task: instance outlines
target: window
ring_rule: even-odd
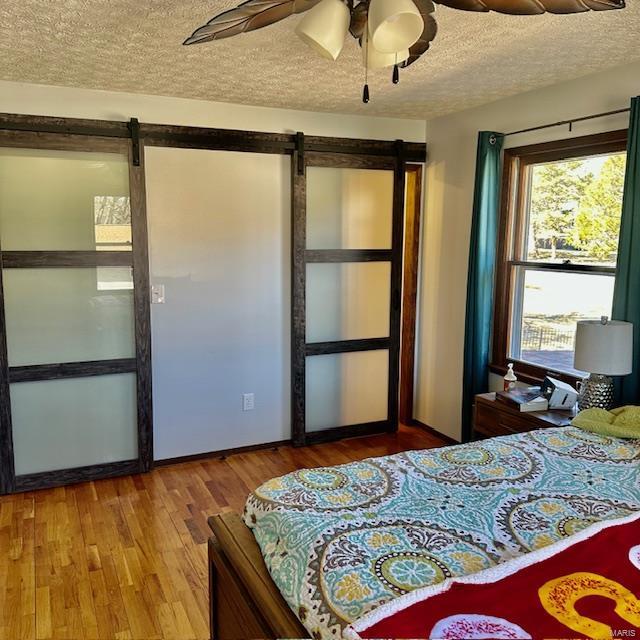
[[[132,247],[131,220],[130,196],[94,196],[95,243],[97,251],[130,251]]]
[[[611,316],[620,225],[626,157],[626,131],[505,151],[503,204],[494,332],[493,369],[501,372],[509,361],[514,361],[523,379],[538,380],[551,371],[567,378],[581,377],[586,374],[573,368],[576,321]]]
[[[132,251],[132,245],[131,208],[129,196],[121,196],[102,195],[94,197],[95,242],[97,251]],[[133,289],[132,271],[130,267],[102,267],[98,266],[96,270],[97,276],[97,289],[100,291]]]

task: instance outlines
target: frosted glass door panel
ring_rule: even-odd
[[[120,374],[94,377],[37,382],[13,383],[10,388],[16,475],[20,475],[120,461],[134,460],[138,457],[137,441],[136,374]]]
[[[392,171],[317,167],[307,167],[307,249],[390,249],[392,245],[393,181],[394,175]]]
[[[385,262],[368,262],[366,263],[311,263],[307,265],[306,332],[306,341],[310,343],[317,342],[389,337],[391,263]]]
[[[321,431],[328,428],[371,422],[383,421],[387,419],[389,351],[385,350],[347,353],[306,357],[306,432]]]
[[[24,250],[131,250],[131,217],[129,197],[128,158],[120,154],[25,149],[0,148],[0,231],[3,251]]]
[[[6,269],[3,273],[9,366],[97,360],[133,357],[135,352],[133,298],[133,288],[131,268],[109,267],[90,268]]]

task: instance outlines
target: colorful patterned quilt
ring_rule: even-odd
[[[377,607],[412,590],[439,583],[447,578],[475,573],[567,537],[598,521],[623,517],[640,509],[640,440],[624,440],[601,436],[570,427],[553,428],[445,448],[408,452],[327,468],[300,470],[266,483],[249,496],[243,518],[254,533],[274,582],[311,636],[319,639],[340,637],[345,626]]]
[[[534,638],[634,638],[640,636],[640,573],[640,512],[626,518],[596,523],[568,538],[471,576],[449,579],[439,584],[414,591],[385,604],[350,626],[343,635],[350,640],[361,640],[387,638],[429,638],[453,640],[478,640],[486,638],[528,640]]]

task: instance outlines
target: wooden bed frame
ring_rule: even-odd
[[[234,512],[209,517],[208,523],[213,532],[208,544],[210,592],[210,613],[211,635],[213,640],[300,638],[309,638],[308,633],[298,620],[280,593],[267,570],[259,547],[251,531]]]

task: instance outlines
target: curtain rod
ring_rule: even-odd
[[[560,126],[569,125],[571,131],[574,123],[625,113],[630,112],[630,108],[620,109],[571,119],[529,128],[498,135],[504,137],[532,132]]]

